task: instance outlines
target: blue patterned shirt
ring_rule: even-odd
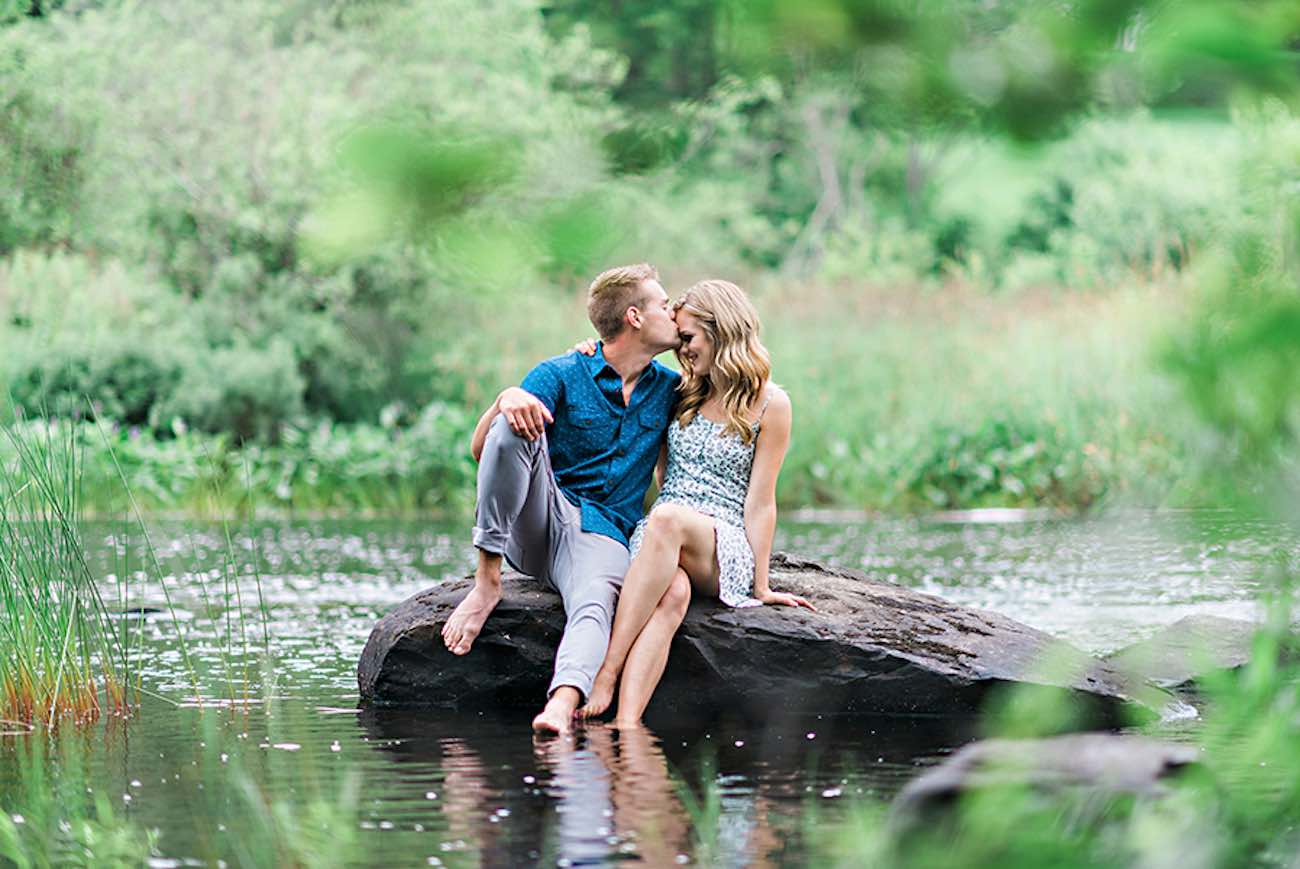
[[[623,401],[621,377],[606,361],[600,345],[593,357],[574,352],[542,361],[523,379],[522,388],[541,399],[555,419],[546,429],[553,472],[562,494],[581,511],[583,531],[604,535],[625,544],[643,512],[644,500],[676,401],[680,375],[654,360],[643,371],[626,406]]]

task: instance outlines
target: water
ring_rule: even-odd
[[[159,851],[169,860],[204,862],[252,848],[270,804],[289,803],[308,840],[351,842],[357,861],[388,865],[573,865],[640,859],[650,866],[702,861],[721,866],[804,861],[812,854],[807,816],[836,820],[856,801],[886,801],[909,777],[970,737],[970,723],[916,719],[844,722],[816,721],[794,732],[756,729],[707,730],[687,720],[655,733],[592,726],[572,742],[533,743],[526,716],[358,710],[354,666],[374,621],[403,598],[471,567],[465,526],[390,521],[313,521],[233,530],[229,546],[220,525],[157,523],[151,529],[179,620],[163,612],[123,618],[122,627],[141,648],[146,696],[140,712],[128,721],[103,722],[90,742],[88,783],[135,823],[160,830]],[[1099,520],[990,525],[891,520],[783,524],[775,546],[1016,618],[1095,652],[1113,651],[1195,611],[1245,619],[1258,616],[1259,577],[1274,548],[1296,545],[1289,530],[1218,514],[1134,514]],[[90,557],[115,608],[166,607],[160,584],[135,584],[129,599],[118,599],[113,577],[144,565],[140,542],[115,525],[95,524],[87,529]],[[15,779],[20,736],[0,744],[0,795]],[[174,636],[182,630],[200,677],[196,686]],[[225,562],[240,565],[237,585],[222,582]],[[263,669],[267,639],[274,666]]]

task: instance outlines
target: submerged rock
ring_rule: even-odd
[[[991,692],[1019,684],[1050,690],[1074,708],[1073,724],[1106,726],[1158,714],[1170,695],[1130,679],[1071,645],[996,613],[975,610],[851,571],[777,553],[770,562],[773,587],[807,596],[820,611],[770,606],[733,609],[711,600],[694,602],[673,643],[664,679],[647,713],[710,714],[733,712],[762,720],[827,715],[949,715],[977,712]],[[471,586],[470,580],[448,582],[414,595],[383,617],[372,632],[359,662],[358,679],[362,701],[390,705],[536,708],[543,700],[565,619],[558,596],[528,578],[509,572],[503,580],[504,596],[468,656],[456,657],[445,651],[439,634],[443,623]]]
[[[1184,693],[1195,693],[1200,680],[1213,673],[1239,669],[1250,661],[1253,636],[1263,626],[1259,623],[1209,615],[1192,615],[1166,626],[1149,639],[1129,646],[1106,657],[1108,663],[1133,678],[1147,681],[1162,688]]]
[[[961,796],[981,790],[1021,789],[1050,796],[1074,798],[1074,806],[1089,804],[1102,814],[1112,798],[1127,795],[1143,797],[1160,796],[1167,790],[1167,781],[1199,760],[1195,746],[1164,743],[1147,738],[1106,733],[1084,733],[1041,739],[979,741],[965,747],[939,765],[910,782],[896,797],[892,810],[896,822],[906,828],[925,823],[952,806]]]

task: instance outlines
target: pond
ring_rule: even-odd
[[[157,866],[252,860],[267,824],[300,825],[308,845],[326,829],[320,848],[353,848],[351,860],[382,865],[574,865],[639,859],[650,865],[705,862],[719,866],[803,862],[815,853],[817,832],[863,801],[882,803],[925,766],[970,737],[965,724],[923,718],[811,723],[792,732],[728,726],[724,733],[683,720],[654,731],[589,726],[572,741],[533,742],[527,715],[460,715],[446,712],[358,710],[354,667],[372,625],[387,609],[430,584],[468,572],[472,560],[465,523],[319,520],[229,528],[205,523],[151,523],[150,532],[167,584],[133,584],[130,600],[120,600],[113,577],[147,564],[143,541],[116,524],[89,524],[85,534],[89,557],[115,610],[161,609],[122,617],[123,634],[140,645],[145,701],[129,721],[103,720],[86,740],[86,784],[139,826],[159,830]],[[988,524],[886,519],[783,522],[775,546],[1015,618],[1099,653],[1119,648],[1191,613],[1257,618],[1260,577],[1276,547],[1294,548],[1295,535],[1278,525],[1203,513],[1120,513],[1101,519]],[[25,736],[0,741],[0,795],[15,784]]]

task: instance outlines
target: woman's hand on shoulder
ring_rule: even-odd
[[[792,594],[768,590],[765,594],[759,595],[757,599],[765,605],[779,605],[795,607],[804,607],[816,613],[816,607],[803,597]]]
[[[573,346],[572,350],[587,356],[594,356],[598,345],[595,339],[587,338],[578,342]]]

